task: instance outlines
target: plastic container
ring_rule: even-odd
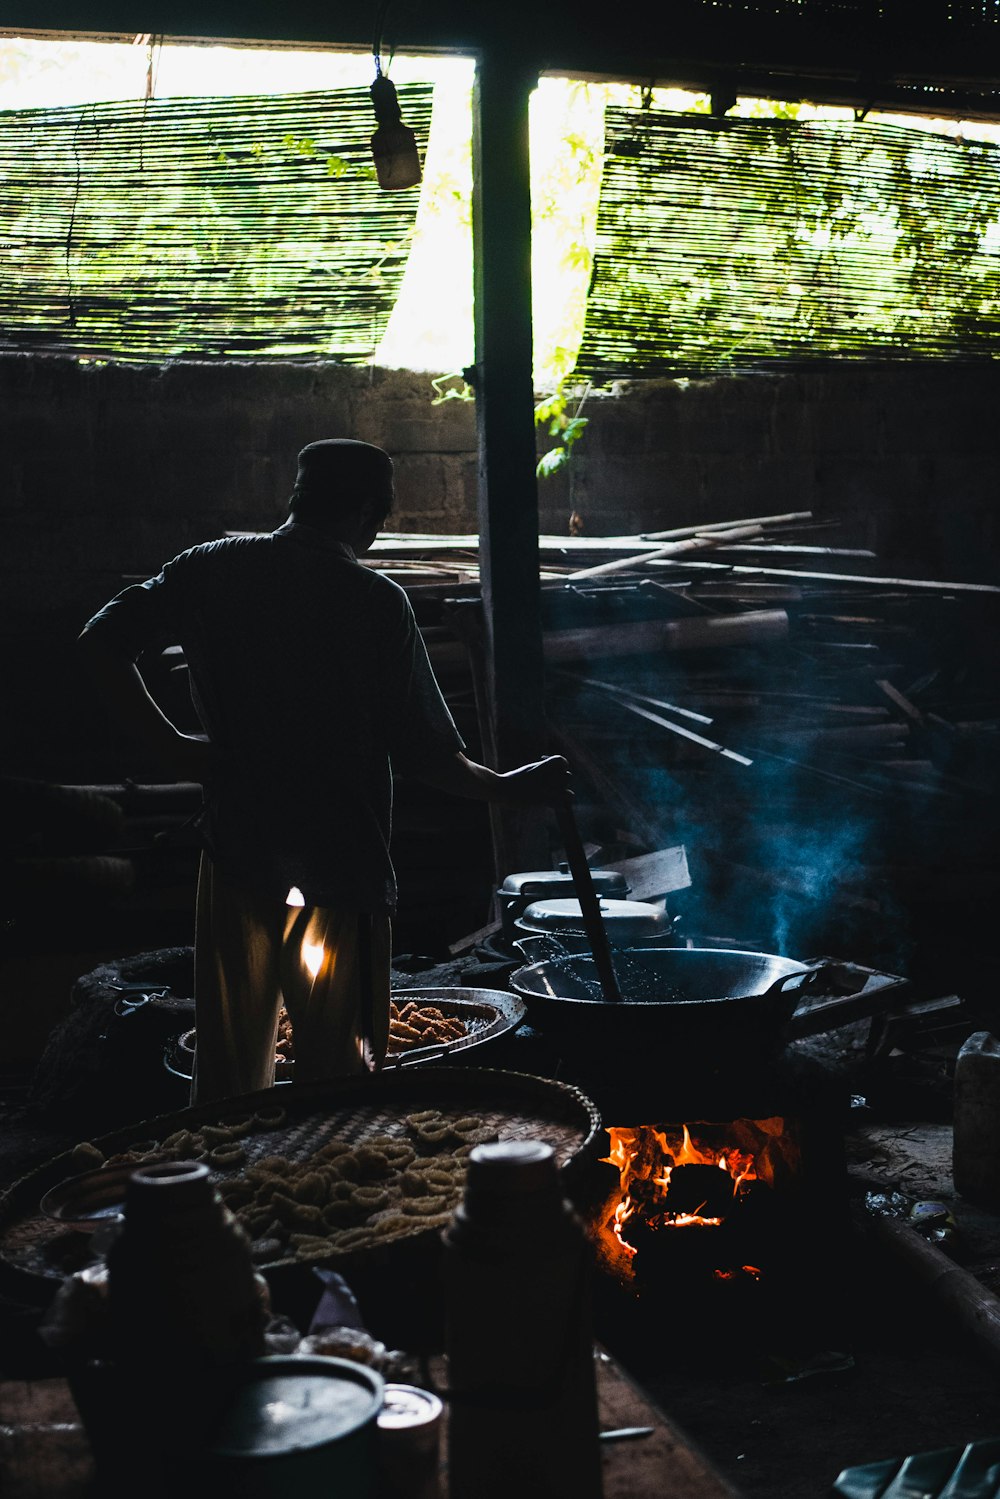
[[[970,1201],[988,1208],[1000,1207],[1000,1041],[988,1031],[980,1031],[969,1036],[960,1049],[956,1062],[954,1080],[953,1178],[956,1191]]]
[[[562,1192],[552,1148],[540,1141],[526,1141],[477,1146],[470,1156],[465,1198],[444,1234],[444,1281],[449,1404],[448,1473],[450,1499],[551,1499],[558,1494],[576,1499],[600,1499],[601,1483],[590,1303],[593,1264],[589,1242]]]

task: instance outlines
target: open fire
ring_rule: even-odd
[[[610,1150],[604,1161],[617,1169],[620,1181],[605,1203],[596,1227],[599,1259],[622,1280],[635,1282],[651,1267],[696,1268],[721,1280],[743,1275],[758,1280],[764,1272],[753,1251],[766,1243],[775,1197],[795,1184],[801,1156],[796,1131],[790,1120],[776,1116],[763,1119],[609,1128]]]

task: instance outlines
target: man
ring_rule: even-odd
[[[390,925],[397,892],[389,852],[393,769],[458,795],[517,806],[552,803],[568,795],[568,766],[555,756],[500,774],[470,760],[436,682],[407,597],[397,584],[357,562],[370,547],[393,503],[393,467],[386,452],[365,443],[332,438],[302,449],[287,521],[271,534],[222,539],[197,546],[168,562],[158,576],[123,591],[88,622],[79,641],[112,712],[168,773],[204,784],[203,853],[198,886],[195,941],[196,1058],[192,1100],[200,1102],[272,1085],[278,1010],[283,1000],[292,1022],[298,1082],[375,1068],[384,1058],[388,1030]],[[156,643],[182,645],[204,738],[181,734],[148,695],[135,661]]]

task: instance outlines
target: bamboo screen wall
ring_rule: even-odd
[[[398,294],[419,199],[417,191],[382,192],[375,182],[368,143],[376,122],[366,88],[261,97],[158,99],[0,113],[0,349],[53,351],[123,361],[161,361],[171,358],[321,356],[352,364],[370,360]],[[433,86],[418,84],[398,89],[404,120],[415,131],[423,157],[430,123]]]
[[[677,375],[813,366],[821,360],[993,359],[1000,353],[1000,147],[901,126],[856,122],[731,119],[609,107],[606,116],[606,161],[600,199],[594,269],[577,372],[596,381],[646,374]]]
[[[811,22],[841,23],[887,21],[901,26],[943,29],[1000,23],[997,0],[926,0],[921,8],[911,0],[709,0],[713,9],[728,12],[750,13],[762,17],[801,24]],[[680,0],[680,9],[704,8],[705,0]]]

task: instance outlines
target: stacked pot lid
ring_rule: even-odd
[[[510,943],[524,932],[515,929],[515,923],[532,904],[547,904],[550,900],[571,901],[577,895],[572,877],[565,866],[561,868],[509,874],[497,890],[503,937]],[[615,870],[595,870],[591,872],[595,889],[599,896],[617,900],[629,896],[629,886],[623,875]],[[582,930],[582,918],[577,929]]]

